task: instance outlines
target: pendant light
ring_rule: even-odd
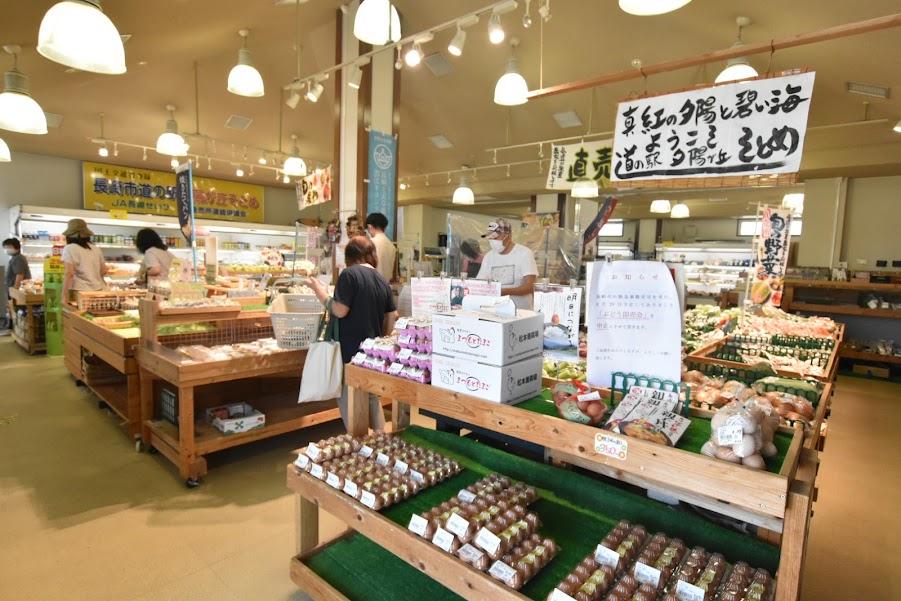
[[[599,188],[596,180],[585,178],[581,178],[574,181],[571,191],[571,196],[574,198],[597,198],[599,195]]]
[[[896,133],[901,133],[901,120],[900,120],[894,125],[893,130]]]
[[[805,196],[804,193],[789,193],[784,195],[781,204],[782,208],[789,209],[794,213],[799,214],[803,212],[804,200]]]
[[[500,77],[495,86],[494,99],[495,104],[506,106],[513,106],[525,104],[528,100],[528,85],[523,76],[519,73],[518,66],[518,62],[515,56],[515,50],[518,44],[518,39],[514,38],[511,41],[511,56],[508,60],[505,73]]]
[[[105,136],[104,119],[105,115],[102,111],[100,114],[99,112],[100,128],[100,138],[91,141],[98,143],[100,145],[98,149],[98,155],[103,158],[109,157],[109,151],[106,140]]]
[[[253,65],[250,51],[247,47],[247,39],[250,33],[249,29],[243,29],[238,32],[242,39],[242,46],[238,54],[238,63],[231,70],[228,77],[227,91],[240,96],[251,97],[264,97],[264,84],[260,73]]]
[[[297,137],[296,133],[291,135],[293,146],[292,153],[293,154],[286,159],[282,169],[286,176],[295,177],[303,177],[307,175],[307,168],[306,164],[300,156],[299,150],[297,144]]]
[[[174,116],[175,106],[170,104],[166,106],[166,110],[169,112],[170,116],[166,124],[166,130],[158,137],[156,145],[156,152],[174,157],[179,157],[186,156],[189,148],[189,146],[178,132],[178,127]]]
[[[650,212],[657,214],[666,214],[671,212],[671,204],[669,200],[653,200],[650,206]]]
[[[756,77],[759,75],[746,57],[737,57],[728,60],[725,67],[715,79],[715,83],[723,83],[741,80]],[[737,48],[743,46],[742,33],[743,28],[751,24],[750,18],[744,16],[740,16],[735,19],[738,26],[737,40],[733,43],[732,48]]]
[[[670,215],[671,218],[676,219],[681,219],[690,217],[690,212],[689,208],[686,204],[682,203],[676,203],[672,208]]]
[[[11,153],[9,148],[5,141],[0,137],[0,162],[11,162]]]
[[[469,187],[467,178],[461,174],[459,185],[454,191],[452,199],[452,204],[465,205],[474,205],[474,195],[473,190]]]
[[[354,20],[353,34],[359,41],[376,46],[381,46],[386,44],[390,41],[395,43],[401,39],[401,28],[399,16],[395,7],[387,0],[363,0],[357,10]]]
[[[78,70],[104,74],[124,74],[126,70],[125,55],[123,42],[118,31],[112,22],[102,11],[100,0],[65,0],[56,4],[47,11],[40,25],[37,52],[50,60]]]
[[[691,2],[691,0],[619,0],[619,5],[620,9],[627,13],[639,16],[647,16],[665,14],[681,8]]]
[[[18,133],[33,134],[39,135],[47,133],[47,125],[46,116],[38,103],[31,97],[28,77],[18,70],[18,54],[22,48],[16,45],[4,46],[4,50],[13,56],[14,61],[12,70],[6,72],[4,77],[5,87],[4,91],[0,96],[0,129],[4,129]]]

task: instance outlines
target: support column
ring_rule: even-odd
[[[848,182],[846,178],[830,178],[804,181],[804,198],[803,230],[798,247],[797,264],[802,266],[835,267],[840,260],[843,233]]]

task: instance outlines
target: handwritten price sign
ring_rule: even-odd
[[[595,451],[599,454],[622,461],[626,460],[628,452],[628,444],[627,440],[613,435],[599,433],[595,435]]]

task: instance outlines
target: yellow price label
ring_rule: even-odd
[[[111,218],[114,219],[123,220],[128,219],[128,214],[127,210],[123,209],[110,209],[109,212]]]

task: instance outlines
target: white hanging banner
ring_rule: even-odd
[[[546,185],[546,189],[557,190],[570,190],[574,182],[579,179],[587,179],[596,180],[600,188],[609,187],[610,179],[610,168],[613,143],[611,139],[564,145],[552,145],[550,163]]]
[[[620,372],[643,374],[676,381],[680,381],[681,353],[681,314],[678,297],[672,277],[664,263],[653,261],[594,262],[587,298],[588,362],[588,383],[593,386],[611,387],[611,373]]]
[[[533,306],[534,310],[543,314],[545,326],[544,337],[544,349],[559,351],[571,351],[577,354],[579,342],[579,324],[582,294],[582,289],[578,287],[556,286],[547,286],[546,289],[538,289],[534,290]]]
[[[792,216],[791,210],[766,207],[762,210],[761,223],[761,230],[757,243],[757,267],[751,291],[751,301],[757,304],[765,303],[777,307],[781,305],[783,285],[790,246],[790,232]]]
[[[500,296],[501,286],[499,282],[482,280],[447,278],[417,278],[412,279],[411,285],[412,305],[412,316],[424,316],[448,311],[461,309],[464,297],[472,295],[483,296]]]
[[[790,173],[799,172],[815,75],[810,72],[750,81],[622,102],[618,106],[616,122],[611,180],[620,181]]]

